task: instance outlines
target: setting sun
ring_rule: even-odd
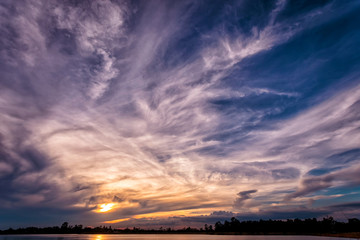
[[[101,212],[101,213],[110,211],[111,210],[112,210],[115,204],[113,203],[109,203],[105,204],[101,204],[97,210],[95,211],[97,212]]]

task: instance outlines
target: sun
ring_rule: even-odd
[[[102,212],[107,212],[113,209],[113,208],[115,204],[113,203],[104,203],[106,204],[101,204],[96,211],[99,212],[104,213]]]

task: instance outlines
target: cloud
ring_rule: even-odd
[[[294,168],[286,168],[284,169],[276,169],[271,171],[272,175],[275,179],[295,179],[299,177],[300,175],[300,171],[298,169]]]
[[[247,190],[249,191],[244,191],[240,192],[236,195],[240,196],[235,200],[234,205],[234,207],[240,209],[238,208],[242,208],[245,204],[246,200],[252,199],[251,198],[251,196],[252,194],[257,192],[257,190]]]
[[[356,148],[354,149],[348,150],[340,153],[334,154],[328,157],[327,156],[326,162],[328,162],[336,165],[337,164],[345,164],[349,163],[353,161],[359,160],[359,157],[360,149]]]
[[[319,176],[312,177],[306,178],[302,181],[301,186],[293,193],[290,194],[285,198],[290,199],[313,193],[320,190],[326,189],[332,186],[334,186],[336,181],[336,185],[355,186],[360,185],[360,178],[358,175],[358,171],[360,170],[359,166],[353,166],[353,167],[341,170],[335,171],[331,173]]]

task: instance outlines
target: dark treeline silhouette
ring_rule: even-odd
[[[281,220],[270,220],[248,221],[240,221],[233,217],[230,221],[216,222],[215,227],[215,233],[227,233],[250,234],[314,234],[335,233],[356,232],[360,232],[360,220],[356,218],[348,219],[348,223],[342,222],[338,222],[333,219],[333,217],[326,217],[321,220],[317,220],[316,218],[302,220],[300,219],[289,219],[285,221]]]
[[[328,217],[318,220],[316,218],[301,220],[301,219],[275,220],[241,221],[233,217],[230,221],[216,222],[214,226],[205,224],[204,228],[199,229],[190,227],[179,229],[164,228],[154,229],[142,229],[134,227],[134,228],[119,229],[105,226],[94,227],[83,227],[83,225],[69,225],[68,222],[64,222],[61,226],[47,227],[43,228],[31,227],[14,229],[10,228],[6,230],[0,231],[0,234],[150,234],[154,233],[158,234],[175,233],[184,234],[188,233],[219,234],[259,234],[263,235],[268,234],[302,234],[306,235],[329,234],[337,233],[360,232],[360,220],[356,218],[348,219],[348,222],[337,222],[332,217]]]
[[[180,229],[164,228],[160,227],[159,229],[141,229],[136,227],[123,229],[113,228],[110,226],[86,227],[83,227],[83,225],[75,225],[73,226],[68,224],[68,222],[64,222],[59,228],[58,226],[41,228],[35,227],[31,227],[14,229],[10,228],[6,230],[0,231],[0,234],[149,234],[154,233],[158,234],[163,233],[200,233],[204,232],[203,229],[191,228],[189,227]]]

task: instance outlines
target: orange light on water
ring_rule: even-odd
[[[101,240],[102,239],[102,235],[97,235],[95,239],[93,240]]]

